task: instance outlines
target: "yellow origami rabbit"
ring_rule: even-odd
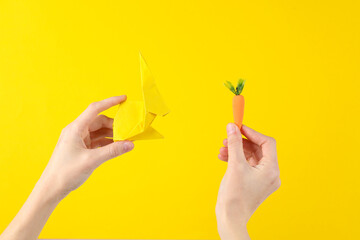
[[[156,116],[165,116],[169,111],[164,102],[156,86],[155,81],[146,63],[141,54],[140,55],[141,84],[143,95],[143,101],[134,101],[128,100],[120,104],[114,119],[113,128],[113,141],[128,140],[139,140],[163,138],[163,136],[150,126]]]

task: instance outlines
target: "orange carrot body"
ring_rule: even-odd
[[[241,129],[243,119],[244,111],[244,97],[241,95],[235,95],[233,98],[233,109],[234,123]]]

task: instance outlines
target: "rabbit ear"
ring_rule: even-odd
[[[162,135],[150,126],[157,115],[163,116],[167,114],[169,111],[164,102],[155,84],[155,82],[143,58],[140,53],[141,82],[143,94],[143,101],[134,101],[128,100],[119,105],[113,124],[113,141],[128,140],[141,140],[162,138]]]
[[[160,94],[155,83],[155,81],[144,59],[140,52],[140,58],[141,80],[143,93],[143,97],[145,106],[145,111],[148,112],[153,113],[153,114],[162,116],[166,115],[169,111]]]

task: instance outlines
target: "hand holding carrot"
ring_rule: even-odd
[[[230,240],[235,239],[250,239],[246,227],[247,222],[260,204],[271,194],[280,187],[279,169],[277,160],[276,143],[274,139],[257,132],[250,128],[243,125],[240,132],[239,128],[235,124],[231,123],[227,125],[227,132],[228,138],[224,140],[224,146],[220,150],[219,159],[228,162],[227,170],[220,185],[216,207],[216,214],[219,234],[222,239]],[[243,139],[241,133],[247,138]]]

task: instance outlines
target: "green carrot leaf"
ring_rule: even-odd
[[[225,87],[226,87],[235,94],[236,94],[236,91],[232,83],[228,81],[227,81],[224,83]]]
[[[236,88],[234,86],[231,82],[227,81],[224,84],[226,87],[236,95],[240,95],[241,94],[244,87],[245,81],[246,80],[240,79],[239,78]]]
[[[244,87],[245,81],[246,80],[240,79],[239,78],[238,83],[236,89],[236,94],[239,95],[240,95]]]

